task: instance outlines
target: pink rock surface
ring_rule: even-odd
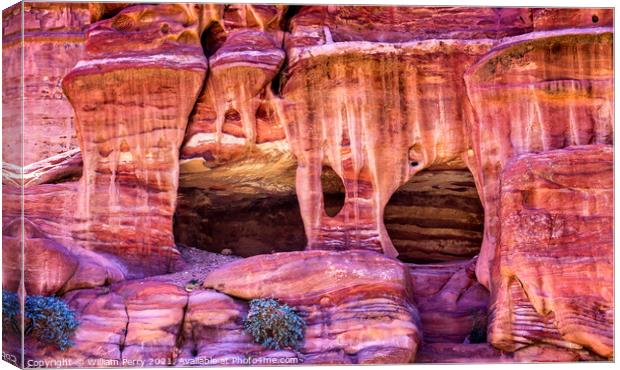
[[[25,3],[23,18],[17,6],[3,11],[3,248],[3,288],[15,291],[20,283],[20,241],[25,245],[25,294],[63,294],[82,322],[73,348],[65,354],[27,339],[28,358],[87,360],[82,366],[205,365],[204,358],[221,365],[254,359],[255,366],[279,359],[285,363],[328,364],[435,362],[571,361],[613,359],[612,167],[613,137],[613,10],[607,9],[319,6],[236,4]],[[276,297],[306,314],[308,326],[302,350],[267,351],[242,331],[249,298]],[[235,262],[207,275],[205,288],[187,292],[168,275],[150,279],[144,276],[172,272],[182,263],[175,242],[243,256],[271,253]],[[472,328],[490,311],[489,343],[470,343]],[[20,96],[25,103],[23,135]]]
[[[417,347],[421,340],[418,313],[411,300],[410,279],[406,266],[398,261],[370,251],[351,251],[343,252],[321,251],[305,251],[256,256],[233,262],[208,274],[204,282],[205,287],[212,288],[232,296],[247,299],[274,297],[295,307],[304,313],[307,326],[305,343],[301,351],[313,358],[312,363],[407,363],[414,360]],[[345,356],[336,356],[340,352],[344,352]]]
[[[3,239],[4,251],[7,258],[3,259],[3,271],[4,287],[10,290],[16,290],[21,277],[20,268],[21,249],[20,242],[23,242],[27,271],[33,275],[27,275],[26,290],[27,294],[55,294],[77,289],[94,287],[122,280],[128,276],[143,275],[143,270],[129,271],[123,262],[113,256],[100,254],[82,247],[79,239],[80,225],[74,214],[68,214],[67,209],[75,209],[77,183],[69,183],[39,185],[26,188],[23,193],[23,209],[20,202],[21,190],[12,186],[3,185]],[[22,219],[24,223],[24,239],[20,236]],[[73,267],[73,261],[77,261],[77,267]]]
[[[330,38],[335,42],[360,41],[387,42],[404,42],[412,40],[435,39],[495,39],[531,31],[532,27],[530,9],[524,8],[485,8],[447,7],[345,6],[332,5],[328,6],[304,6],[291,22],[291,34],[286,43],[293,47],[313,45],[327,43]]]
[[[535,31],[568,28],[610,27],[613,27],[613,9],[597,8],[590,9],[568,8],[536,8],[531,10],[532,16],[533,27]]]
[[[481,199],[485,208],[485,221],[484,238],[477,270],[478,279],[486,286],[490,287],[490,272],[500,233],[500,173],[510,159],[525,153],[553,150],[573,145],[611,144],[613,139],[613,70],[611,48],[612,33],[610,28],[594,28],[538,32],[505,40],[469,69],[465,76],[469,98],[475,110],[476,118],[470,129],[472,151],[467,163],[478,181]]]
[[[501,238],[494,267],[489,339],[494,346],[506,350],[513,351],[531,344],[547,343],[558,347],[579,350],[584,348],[609,359],[613,354],[613,147],[606,145],[578,146],[536,154],[526,154],[513,161],[503,172],[502,179]]]
[[[51,295],[61,290],[64,285],[76,273],[78,262],[77,258],[66,248],[60,244],[48,238],[29,221],[25,219],[23,229],[19,218],[15,220],[3,228],[3,288],[14,292],[18,290],[21,279],[22,261],[24,268],[24,282],[26,291],[30,294],[39,295]],[[22,254],[22,235],[23,239],[23,257]]]
[[[416,310],[411,301],[410,282],[407,267],[399,262],[376,253],[365,251],[340,252],[313,251],[285,253],[254,257],[225,265],[207,275],[204,286],[216,286],[221,292],[210,290],[187,291],[164,279],[146,279],[123,282],[95,289],[83,289],[70,292],[63,297],[76,312],[81,323],[74,339],[75,345],[65,353],[33,341],[27,341],[28,358],[82,360],[87,367],[121,364],[125,366],[160,365],[149,361],[163,359],[163,365],[187,366],[193,364],[233,364],[251,360],[253,364],[266,364],[279,358],[286,363],[405,363],[413,361],[421,336]],[[299,350],[268,350],[256,343],[243,329],[243,321],[247,315],[247,298],[263,297],[268,294],[290,304],[302,313],[306,324],[305,339]],[[245,276],[261,282],[262,289],[257,292],[254,284],[248,285]],[[255,268],[273,264],[269,270]],[[308,289],[308,295],[301,294],[300,288]],[[376,280],[377,272],[386,279]],[[242,269],[247,275],[238,274]],[[300,265],[306,273],[300,273]],[[327,271],[320,266],[329,266]]]
[[[470,340],[469,336],[476,326],[486,327],[487,308],[489,300],[489,291],[476,281],[474,271],[476,263],[476,258],[470,261],[420,265],[410,264],[410,271],[412,279],[412,287],[415,305],[420,313],[425,345],[433,343],[463,343]]]
[[[90,22],[90,15],[87,4],[49,3],[26,2],[24,6],[23,17],[24,37],[21,45],[21,13],[18,6],[14,11],[7,10],[3,12],[3,64],[6,69],[3,75],[3,96],[14,99],[19,103],[19,94],[15,87],[21,86],[19,80],[23,76],[20,72],[23,67],[24,122],[28,125],[28,134],[23,136],[23,141],[18,141],[15,135],[5,135],[5,161],[15,164],[20,164],[21,148],[13,146],[20,143],[23,148],[23,165],[28,165],[43,159],[77,148],[73,112],[61,88],[61,80],[73,67],[84,54],[84,33]],[[4,128],[21,125],[20,110],[5,109],[3,115]],[[24,52],[22,64],[20,60],[22,51]],[[14,144],[10,145],[9,139],[13,140]]]
[[[144,264],[144,257],[153,261],[148,268],[154,272],[168,272],[179,254],[175,251],[172,233],[172,217],[176,203],[176,190],[178,185],[179,151],[189,116],[208,68],[200,46],[200,34],[204,26],[220,9],[214,5],[157,5],[137,5],[123,9],[114,17],[100,21],[91,26],[87,35],[86,56],[63,80],[63,88],[75,110],[84,168],[78,192],[77,213],[81,223],[86,225],[81,232],[80,238],[85,247],[135,259],[136,264]]]
[[[383,223],[384,208],[394,191],[423,169],[450,163],[457,166],[466,150],[464,123],[469,109],[461,76],[467,66],[472,64],[488,50],[491,41],[466,41],[454,40],[443,42],[429,40],[402,44],[358,43],[330,43],[318,46],[289,50],[289,76],[283,90],[282,112],[287,126],[287,137],[298,162],[296,189],[310,249],[371,249],[393,256],[397,255]],[[330,218],[325,212],[320,178],[323,165],[331,167],[343,181],[346,194],[344,206],[336,216]]]

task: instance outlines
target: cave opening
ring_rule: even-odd
[[[458,169],[424,170],[417,174],[393,194],[384,210],[384,222],[390,239],[399,253],[398,258],[403,262],[421,264],[468,260],[479,253],[483,235],[484,213],[471,172],[464,168]],[[307,241],[298,201],[294,191],[279,195],[233,194],[213,188],[209,189],[180,189],[174,225],[175,238],[178,243],[217,253],[229,248],[234,255],[245,257],[261,254],[305,249]],[[342,179],[330,166],[323,166],[320,179],[323,192],[324,209],[327,216],[335,217],[345,204],[345,188]]]
[[[204,54],[208,58],[212,56],[223,44],[227,38],[227,34],[220,23],[221,22],[212,22],[202,33],[201,38],[201,42]]]
[[[470,259],[479,253],[483,235],[484,213],[473,176],[468,169],[455,169],[427,170],[419,172],[393,194],[385,208],[384,221],[388,234],[402,261],[421,264]]]
[[[329,217],[335,217],[341,210],[345,203],[345,187],[339,175],[329,166],[323,166],[321,174],[321,182],[323,194],[324,210]]]
[[[277,195],[233,194],[218,190],[193,188],[194,189],[181,189],[177,201],[174,223],[175,240],[177,244],[196,248],[215,253],[230,253],[236,256],[244,257],[281,252],[304,250],[307,242],[298,202],[295,193]]]

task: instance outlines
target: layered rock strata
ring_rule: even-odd
[[[342,252],[314,251],[285,253],[253,257],[226,265],[206,276],[205,285],[221,291],[199,290],[189,292],[164,279],[148,279],[124,282],[107,287],[78,290],[65,294],[64,298],[77,313],[81,323],[75,337],[75,346],[63,353],[34,342],[28,342],[28,358],[80,360],[88,367],[127,366],[243,364],[249,360],[252,364],[375,363],[407,363],[413,361],[421,337],[417,312],[411,300],[410,279],[406,266],[397,261],[373,252],[362,251]],[[243,329],[243,321],[247,314],[247,299],[270,296],[288,303],[301,312],[307,324],[304,342],[299,350],[268,350],[256,343]],[[376,273],[386,278],[377,281]]]
[[[178,186],[179,152],[189,115],[200,90],[208,68],[200,43],[200,36],[204,27],[222,11],[220,5],[137,5],[123,9],[114,17],[97,22],[88,31],[85,57],[63,80],[63,88],[76,113],[78,133],[84,167],[79,189],[77,213],[81,228],[72,235],[88,248],[119,255],[144,269],[152,268],[153,272],[168,271],[176,254],[172,234],[172,217],[176,203],[176,190]],[[144,257],[154,262],[145,266]]]
[[[490,309],[489,340],[494,346],[509,351],[514,351],[528,345],[544,343],[558,347],[576,350],[586,349],[606,358],[613,357],[613,147],[606,145],[571,146],[565,149],[521,156],[505,169],[502,178],[501,215],[501,228],[502,232],[493,272],[495,281]]]
[[[123,280],[126,276],[126,272],[121,265],[96,253],[77,247],[69,248],[49,237],[26,217],[23,226],[20,219],[15,219],[3,228],[3,289],[10,291],[18,291],[22,282],[21,270],[23,261],[24,274],[23,279],[24,289],[27,294],[34,295],[60,295],[68,291],[106,285]]]
[[[291,51],[289,77],[283,91],[286,107],[283,114],[288,123],[287,133],[291,148],[298,161],[296,188],[310,249],[371,249],[395,256],[396,252],[383,224],[384,208],[393,193],[419,171],[436,165],[457,161],[465,150],[463,117],[464,87],[458,78],[466,66],[485,53],[490,45],[488,41],[464,43],[457,41],[443,42],[423,41],[405,44],[333,43]],[[325,215],[320,177],[323,165],[331,167],[343,181],[346,195],[344,207],[335,217]],[[440,138],[432,133],[438,131],[445,133]],[[375,71],[382,71],[378,79]]]
[[[465,74],[465,78],[468,88],[468,96],[475,110],[476,118],[470,129],[473,151],[468,163],[477,180],[480,196],[485,208],[485,220],[484,237],[477,272],[478,279],[487,287],[491,287],[490,274],[500,232],[500,180],[502,171],[512,158],[520,154],[553,150],[573,145],[611,144],[613,140],[613,102],[612,28],[603,27],[539,32],[507,39],[495,47]]]
[[[332,252],[328,251],[306,251],[257,256],[234,262],[207,275],[204,285],[235,297],[246,299],[274,297],[295,307],[303,313],[307,326],[305,334],[306,339],[301,351],[306,357],[306,363],[405,363],[413,361],[417,347],[421,340],[418,313],[412,301],[409,272],[402,263],[373,252],[365,251]]]
[[[20,6],[3,10],[3,64],[7,69],[3,75],[4,96],[16,103],[22,102],[15,88],[23,88],[24,122],[28,127],[28,134],[18,141],[16,135],[4,135],[5,162],[26,166],[39,161],[77,148],[77,143],[73,111],[62,90],[61,80],[84,55],[85,31],[90,23],[90,13],[87,4],[40,3],[28,2],[23,4],[23,11]],[[3,127],[20,126],[22,122],[20,115],[11,115],[22,111],[18,109],[4,109]],[[10,144],[23,145],[23,159],[20,147],[14,147]],[[23,50],[23,64],[19,61]],[[21,18],[23,13],[23,39]],[[20,81],[23,76],[23,87]]]
[[[489,291],[476,281],[474,271],[476,263],[476,258],[471,260],[445,263],[417,265],[409,263],[414,301],[420,313],[425,345],[433,343],[462,343],[478,341],[485,338],[469,338],[476,330],[486,332],[487,307],[489,302]]]
[[[160,5],[27,3],[22,23],[20,6],[3,11],[3,138],[3,202],[4,288],[14,291],[22,284],[19,257],[26,259],[24,293],[64,295],[83,321],[73,349],[67,354],[27,341],[31,358],[108,359],[87,366],[203,365],[201,358],[213,358],[219,365],[245,359],[327,363],[597,360],[613,358],[611,203],[613,124],[613,12],[608,9],[576,9],[380,7],[169,4]],[[275,296],[303,311],[310,324],[302,351],[265,351],[242,331],[249,298]],[[167,279],[120,281],[173,270],[179,261],[174,242],[246,256],[305,248],[309,251],[256,257],[223,268],[207,277],[208,290],[188,292]],[[467,344],[480,315],[485,315],[490,298],[489,343]],[[375,251],[421,264],[404,265]],[[484,237],[480,257],[471,260],[478,250],[484,219]],[[164,359],[162,364],[139,363],[150,358]],[[27,110],[21,123],[21,92]]]
[[[399,254],[398,258],[404,261],[422,263],[454,260],[474,257],[478,253],[482,237],[483,219],[483,210],[478,197],[473,176],[466,170],[446,170],[423,171],[414,176],[394,193],[386,206],[384,220],[387,232]],[[185,188],[180,190],[175,217],[175,241],[179,243],[215,252],[230,248],[235,255],[244,256],[303,249],[307,242],[298,202],[294,194],[268,195],[265,189],[249,194],[240,194],[227,189],[206,191],[198,188]],[[344,187],[336,173],[324,168],[321,179],[326,215],[336,215],[344,204]]]
[[[403,261],[421,263],[461,260],[474,257],[479,251],[482,237],[484,213],[472,174],[466,170],[447,169],[443,170],[436,169],[421,172],[412,177],[408,182],[396,190],[385,208],[384,220],[388,234],[399,254],[398,258]]]

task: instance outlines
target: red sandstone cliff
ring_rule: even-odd
[[[610,9],[579,9],[376,7],[183,4],[25,4],[23,26],[19,7],[3,11],[3,220],[3,288],[16,291],[22,272],[11,263],[20,257],[20,241],[25,243],[27,294],[63,294],[84,321],[69,357],[146,358],[160,355],[179,365],[203,355],[221,358],[258,352],[262,356],[294,356],[309,363],[435,362],[477,358],[481,361],[575,360],[613,358],[612,196],[613,140],[613,18]],[[311,315],[303,355],[262,350],[242,333],[240,323],[247,310],[245,299],[276,296]],[[204,290],[188,293],[168,280],[122,281],[184,269],[176,243],[219,252],[226,248],[241,256],[297,251],[249,258],[208,274]],[[473,325],[488,312],[488,343],[468,344]],[[57,357],[58,353],[29,342],[31,356]],[[24,92],[24,134],[21,130],[19,97]],[[196,335],[206,324],[217,336]],[[23,86],[19,59],[24,50]]]

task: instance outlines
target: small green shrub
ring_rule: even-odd
[[[43,343],[57,346],[60,350],[64,351],[74,344],[70,339],[75,333],[79,324],[73,311],[68,307],[66,303],[57,297],[35,296],[27,296],[25,301],[24,312],[24,335],[36,338]],[[19,303],[16,294],[11,292],[3,291],[3,330],[10,330],[19,333],[19,328],[18,323],[21,319],[19,309]]]
[[[256,342],[267,348],[274,349],[278,349],[289,348],[298,349],[304,338],[304,330],[306,325],[304,321],[294,309],[285,304],[281,304],[273,299],[255,299],[250,302],[250,309],[247,318],[244,323],[245,331],[251,335]]]

